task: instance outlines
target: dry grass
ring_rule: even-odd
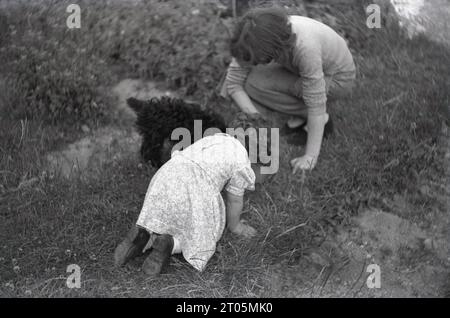
[[[448,115],[443,107],[449,103],[448,87],[450,58],[447,50],[422,38],[411,41],[401,40],[394,31],[380,30],[361,35],[355,58],[359,67],[358,84],[353,97],[331,105],[330,110],[337,127],[335,135],[325,142],[319,164],[313,172],[306,173],[305,178],[291,175],[287,159],[299,154],[299,149],[283,145],[280,171],[270,184],[265,184],[248,196],[246,217],[258,230],[258,236],[250,241],[244,241],[226,232],[220,243],[217,252],[203,273],[197,273],[182,260],[175,258],[169,272],[156,279],[148,279],[139,270],[139,259],[120,271],[112,267],[112,250],[138,215],[153,169],[138,167],[138,160],[119,162],[105,168],[101,178],[68,180],[43,174],[45,153],[79,136],[78,130],[62,122],[51,126],[36,118],[27,120],[16,116],[2,116],[0,123],[0,296],[39,297],[251,297],[270,296],[271,265],[291,266],[339,226],[345,226],[360,209],[369,206],[385,208],[384,201],[399,193],[405,194],[412,207],[409,217],[420,221],[422,211],[434,208],[443,209],[442,202],[431,200],[417,191],[421,181],[438,179],[444,172],[441,153],[436,143],[441,125]],[[66,269],[69,264],[78,264],[82,269],[82,288],[73,291],[66,287]],[[7,90],[11,94],[1,95],[0,108],[25,107],[12,97],[22,92]],[[353,12],[349,17],[354,25],[362,25]],[[120,65],[112,63],[110,68],[126,72]],[[129,12],[140,15],[139,7],[130,7]],[[185,63],[197,60],[195,56],[188,56]],[[213,27],[216,20],[212,19],[205,28]],[[91,10],[92,23],[96,23],[96,15]],[[34,180],[29,186],[23,185],[25,180]],[[198,95],[210,93],[200,89]],[[99,16],[107,16],[106,12],[100,11]],[[106,20],[99,20],[99,24],[107,24]]]

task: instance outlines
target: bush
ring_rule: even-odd
[[[207,93],[214,89],[224,71],[229,58],[226,45],[229,36],[227,27],[220,22],[219,13],[215,4],[197,6],[196,1],[178,1],[162,2],[154,0],[150,0],[133,6],[126,4],[116,4],[107,8],[91,27],[90,33],[98,35],[96,42],[100,44],[101,54],[109,55],[111,63],[121,65],[127,72],[129,76],[147,79],[165,80],[168,85],[175,89],[180,89],[179,93],[188,96]]]
[[[223,13],[217,3],[198,0],[183,1],[179,0],[169,1],[148,0],[139,2],[102,1],[94,2],[82,0],[77,1],[81,8],[81,29],[70,30],[66,27],[67,5],[74,1],[43,0],[40,5],[24,4],[5,10],[4,19],[9,27],[0,31],[0,41],[5,44],[0,51],[0,57],[5,63],[7,74],[18,95],[19,103],[10,104],[9,110],[15,115],[35,117],[39,116],[50,121],[61,120],[84,121],[103,117],[109,100],[106,94],[99,93],[98,87],[109,85],[114,75],[153,80],[164,80],[170,88],[177,90],[180,96],[191,96],[197,100],[205,100],[211,97],[230,59],[227,46],[230,33],[231,18],[227,20],[219,19]]]
[[[46,120],[54,121],[63,119],[73,121],[78,120],[87,121],[98,118],[104,115],[107,98],[98,93],[98,86],[106,81],[108,71],[106,62],[93,52],[92,47],[86,46],[81,33],[68,29],[65,25],[65,7],[35,7],[28,5],[25,7],[12,8],[8,13],[9,36],[7,44],[0,51],[0,56],[5,63],[6,76],[18,95],[16,99],[17,105],[9,105],[9,110],[16,116],[40,117]]]
[[[97,88],[111,83],[111,79],[114,74],[144,79],[164,80],[171,88],[179,90],[180,95],[202,98],[215,89],[229,59],[227,47],[228,29],[219,19],[219,11],[214,3],[198,7],[199,1],[178,1],[164,2],[150,0],[144,2],[126,3],[103,1],[94,3],[87,1],[77,1],[81,8],[81,30],[69,30],[66,26],[66,19],[68,15],[65,10],[70,1],[44,1],[45,5],[35,6],[31,4],[10,8],[5,13],[9,30],[1,35],[2,42],[7,42],[0,51],[0,57],[5,63],[6,75],[14,86],[22,106],[10,105],[9,110],[19,116],[41,117],[50,120],[70,119],[75,121],[103,117],[108,97],[99,93]]]

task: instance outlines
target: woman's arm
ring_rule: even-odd
[[[244,90],[240,90],[242,91],[237,91],[232,94],[231,96],[233,100],[242,111],[248,114],[259,114],[259,112],[254,105],[248,95]]]
[[[322,115],[308,115],[307,125],[308,133],[306,149],[305,155],[317,158],[319,156],[323,137],[324,132],[324,128],[328,118],[328,116],[326,113]]]
[[[259,113],[246,92],[244,88],[245,82],[252,68],[248,66],[243,67],[239,64],[235,58],[233,58],[229,66],[227,71],[226,82],[226,89],[228,94],[242,111],[250,114]]]
[[[307,126],[308,132],[306,148],[305,155],[301,157],[296,158],[291,161],[291,165],[293,166],[293,171],[294,175],[298,170],[309,170],[314,168],[317,162],[320,153],[324,131],[324,127],[328,120],[328,114],[324,113],[326,114],[320,115],[308,115]]]
[[[308,110],[307,126],[308,132],[305,155],[294,159],[290,162],[293,167],[293,174],[300,170],[309,170],[315,167],[320,152],[325,125],[328,120],[328,115],[326,112],[326,103],[327,99],[326,92],[326,84],[322,61],[322,52],[320,44],[314,39],[310,39],[302,43],[302,47],[295,50],[294,55],[294,61],[298,66],[300,77],[300,82],[302,94],[302,98]]]

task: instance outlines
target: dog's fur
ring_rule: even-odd
[[[202,120],[202,135],[206,129],[214,127],[219,129],[225,133],[226,126],[224,121],[221,116],[210,110],[202,110],[200,105],[186,102],[180,99],[165,97],[155,98],[145,101],[132,98],[127,99],[127,105],[136,112],[137,118],[135,124],[139,133],[142,137],[142,142],[140,150],[141,156],[145,162],[149,161],[155,166],[159,168],[170,159],[171,149],[178,141],[171,141],[171,135],[174,129],[183,127],[189,130],[192,136],[194,136],[194,120]]]

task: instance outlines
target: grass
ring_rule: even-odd
[[[361,29],[350,41],[358,68],[358,84],[352,98],[336,102],[329,107],[337,128],[335,135],[325,142],[318,166],[304,177],[291,175],[288,159],[301,154],[299,149],[283,145],[280,170],[271,183],[262,186],[248,196],[245,217],[258,229],[258,236],[250,241],[241,240],[226,231],[216,253],[203,273],[196,272],[181,259],[175,258],[169,272],[156,279],[147,278],[139,269],[139,259],[122,270],[112,267],[112,252],[131,224],[136,220],[150,179],[154,171],[151,167],[139,167],[137,155],[134,160],[123,160],[105,167],[101,177],[65,179],[44,173],[46,153],[80,137],[79,126],[86,120],[82,115],[75,124],[60,120],[47,121],[41,116],[24,111],[34,101],[21,99],[23,86],[13,80],[3,84],[0,106],[5,113],[0,122],[0,297],[249,297],[274,296],[270,290],[272,266],[290,267],[339,227],[346,226],[362,208],[375,207],[389,210],[388,202],[397,194],[404,194],[410,206],[409,219],[428,225],[424,212],[435,209],[445,210],[444,202],[426,196],[418,190],[420,185],[432,180],[440,182],[445,174],[442,151],[437,143],[442,123],[448,121],[449,90],[450,72],[444,69],[450,65],[448,50],[423,38],[410,41],[401,39],[395,30],[364,30],[364,16],[353,12],[340,18]],[[179,90],[186,96],[195,96],[204,101],[204,96],[209,96],[209,103],[216,103],[210,90],[216,85],[223,67],[217,60],[227,57],[219,54],[225,40],[217,18],[210,18],[211,8],[208,4],[199,5],[201,13],[193,18],[191,29],[183,31],[186,21],[173,24],[186,4],[177,10],[172,2],[150,1],[147,9],[129,4],[123,15],[117,16],[117,9],[100,3],[98,10],[89,10],[86,23],[94,33],[69,39],[85,47],[97,57],[91,61],[85,54],[78,58],[99,73],[105,69],[103,86],[123,76],[165,79],[169,86]],[[140,24],[132,20],[145,21],[156,7],[171,24],[159,24],[152,20],[153,43],[150,52],[142,42],[150,40],[136,36],[135,52],[127,47],[113,47],[125,39],[114,32],[105,37],[106,26],[122,26],[129,31],[127,42]],[[82,270],[82,288],[70,290],[66,286],[68,264],[78,264]],[[28,10],[27,21],[41,21],[40,29],[58,18],[42,10]],[[181,49],[168,56],[169,46],[164,42],[171,32],[182,34]],[[156,73],[154,64],[143,64],[147,55],[170,61],[165,69],[159,63]],[[21,19],[12,12],[8,16],[18,29],[26,27],[25,18]],[[49,29],[48,39],[66,45],[59,36],[63,34]],[[23,39],[3,34],[1,38],[8,46]],[[202,28],[200,37],[192,38],[193,28]],[[107,67],[92,64],[97,58],[104,59]],[[198,52],[209,52],[198,66]],[[95,127],[103,125],[102,121],[93,120],[90,125]],[[188,54],[189,45],[199,50]],[[181,61],[187,67],[174,68]],[[23,185],[28,179],[33,181],[30,186]],[[98,91],[90,90],[94,100]],[[97,114],[90,111],[87,115],[96,118]],[[187,65],[197,65],[193,71]]]

